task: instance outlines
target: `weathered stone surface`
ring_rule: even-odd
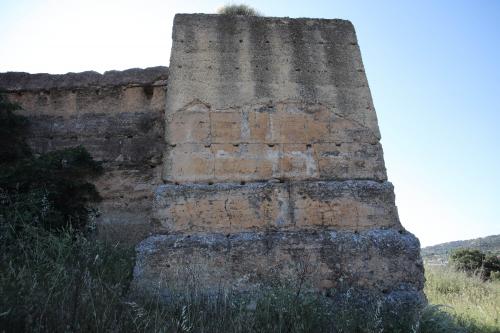
[[[206,15],[175,15],[169,80],[171,87],[167,101],[167,113],[175,112],[192,103],[195,98],[209,105],[216,110],[226,109],[239,106],[282,101],[320,103],[336,109],[338,113],[371,129],[375,136],[380,137],[375,114],[353,26],[349,21],[335,20],[301,19]]]
[[[417,239],[402,228],[395,204],[393,187],[387,180],[377,120],[353,27],[349,21],[182,14],[175,17],[170,68],[160,67],[107,72],[103,75],[93,72],[59,75],[16,73],[0,73],[0,88],[11,101],[19,103],[30,120],[28,142],[37,153],[79,145],[85,146],[96,159],[103,162],[106,173],[95,182],[104,200],[100,205],[99,230],[112,239],[135,242],[157,232],[138,245],[134,284],[136,290],[151,290],[160,283],[162,293],[167,294],[187,274],[195,273],[200,285],[208,291],[222,287],[253,292],[271,280],[292,278],[306,268],[310,290],[359,290],[361,294],[374,294],[405,308],[417,307],[423,303],[423,271]]]
[[[164,179],[169,182],[178,183],[205,182],[260,181],[273,179],[294,180],[329,180],[370,179],[382,181],[387,179],[382,154],[382,149],[379,143],[374,145],[370,144],[349,143],[337,144],[326,143],[300,144],[269,144],[259,143],[211,144],[188,143],[175,145],[166,150],[164,172]]]
[[[113,86],[142,85],[147,86],[159,81],[165,81],[168,77],[168,68],[163,66],[157,66],[144,69],[136,68],[120,71],[108,71],[103,74],[92,71],[77,73],[70,73],[57,75],[44,73],[33,74],[22,72],[9,72],[0,74],[0,90],[11,91],[31,91],[61,89],[79,89],[93,87]]]
[[[226,17],[214,15],[177,15],[175,19],[166,112],[166,138],[169,145],[164,171],[164,179],[169,182],[208,182],[259,181],[275,178],[295,180],[330,180],[363,179],[386,180],[382,149],[379,143],[380,135],[353,27],[348,21],[243,17]]]
[[[425,302],[422,292],[423,278],[418,241],[404,230],[399,222],[392,185],[387,180],[378,125],[353,27],[349,21],[277,18],[235,17],[211,15],[176,15],[174,24],[169,85],[166,102],[166,145],[163,168],[164,185],[159,186],[155,194],[154,217],[158,231],[167,235],[149,237],[137,247],[138,258],[134,282],[139,290],[152,290],[160,285],[160,292],[167,294],[186,278],[183,274],[195,275],[200,286],[208,291],[222,287],[242,291],[257,290],[271,280],[297,275],[296,267],[309,267],[311,290],[360,290],[394,300],[405,308],[414,308]]]
[[[341,289],[368,290],[376,294],[397,297],[398,293],[405,294],[416,300],[424,301],[422,290],[424,282],[423,273],[423,265],[419,253],[420,249],[418,241],[411,233],[388,230],[371,230],[358,233],[333,231],[299,232],[243,232],[229,235],[218,233],[170,235],[160,235],[147,238],[137,246],[137,261],[134,273],[135,288],[156,292],[161,285],[160,292],[164,295],[185,283],[188,274],[195,277],[199,287],[209,292],[224,288],[242,291],[256,291],[272,281],[298,279],[300,275],[306,273],[308,287],[314,290],[330,289],[334,292]]]
[[[393,187],[389,182],[380,183],[372,181],[330,181],[326,182],[256,183],[243,184],[223,183],[211,185],[202,184],[162,185],[156,191],[154,208],[156,212],[154,217],[160,232],[213,232],[230,233],[254,230],[297,230],[335,228],[335,230],[348,230],[357,231],[376,228],[394,228],[402,230],[394,202]]]
[[[99,206],[100,215],[97,220],[101,236],[134,243],[149,235],[153,231],[150,222],[154,189],[161,183],[161,174],[164,145],[164,117],[166,86],[168,75],[168,67],[154,67],[154,68],[107,72],[102,75],[94,72],[72,73],[61,75],[14,73],[0,73],[0,91],[4,91],[8,98],[22,107],[21,113],[29,118],[27,140],[35,154],[82,145],[87,149],[96,160],[103,162],[106,173],[96,181],[97,188],[104,200]]]

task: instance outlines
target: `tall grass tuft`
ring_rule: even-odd
[[[454,270],[452,267],[438,266],[426,266],[426,279],[425,292],[430,303],[437,306],[429,308],[426,314],[424,314],[424,320],[429,325],[437,325],[438,320],[435,318],[440,318],[441,323],[446,322],[452,326],[455,331],[451,330],[442,332],[483,332],[487,333],[500,332],[500,281],[485,281],[478,275],[471,275],[464,272]]]
[[[132,273],[133,253],[132,249],[88,239],[82,233],[68,228],[55,233],[31,224],[18,225],[2,223],[0,233],[0,329],[9,332],[24,332],[104,331],[121,328],[129,322],[122,319],[129,316],[127,307],[121,303],[127,292]]]
[[[341,297],[305,292],[296,285],[276,281],[257,295],[243,294],[222,289],[206,293],[198,281],[179,281],[179,290],[167,296],[160,293],[131,295],[129,290],[134,262],[133,249],[94,240],[91,236],[67,228],[56,234],[34,224],[18,225],[3,223],[0,232],[0,330],[8,332],[66,332],[70,331],[155,332],[233,332],[237,333],[256,332],[389,332],[454,333],[499,332],[499,282],[484,282],[479,278],[446,268],[427,267],[426,293],[431,304],[424,311],[422,315],[399,309],[404,315],[391,316],[395,309],[377,298],[363,297],[348,290]]]

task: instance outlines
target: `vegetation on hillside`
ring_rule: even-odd
[[[217,13],[222,15],[226,15],[237,16],[237,15],[244,16],[261,16],[261,13],[249,6],[242,4],[235,5],[237,4],[233,5],[227,5],[223,6],[217,10]]]
[[[423,248],[421,252],[425,261],[434,262],[446,263],[450,254],[455,250],[463,248],[476,249],[486,253],[490,253],[500,255],[500,235],[494,235],[486,237],[468,240],[457,241],[440,244]]]

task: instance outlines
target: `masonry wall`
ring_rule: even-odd
[[[155,202],[157,223],[166,231],[231,232],[274,229],[287,230],[332,227],[344,230],[363,230],[373,228],[400,227],[392,187],[387,179],[377,120],[353,26],[349,21],[336,20],[236,17],[209,15],[177,15],[174,24],[169,86],[166,104],[166,145],[163,178],[167,183],[157,193]]]
[[[100,214],[97,220],[101,236],[133,242],[137,242],[150,234],[152,227],[150,222],[153,193],[161,181],[160,173],[164,146],[164,117],[166,86],[168,75],[168,67],[154,67],[154,68],[107,72],[102,75],[95,72],[71,73],[60,75],[18,73],[14,72],[0,74],[0,90],[5,92],[10,101],[19,103],[22,108],[21,113],[29,118],[28,142],[34,152],[39,153],[81,145],[85,147],[96,160],[103,162],[105,174],[94,181],[103,199],[99,207]]]
[[[165,115],[165,147],[162,177],[165,183],[159,186],[154,197],[154,217],[159,233],[146,239],[137,246],[137,259],[134,275],[134,288],[170,296],[177,283],[196,276],[199,286],[210,293],[225,288],[258,293],[270,282],[279,280],[296,281],[300,276],[307,275],[307,289],[349,297],[354,291],[373,296],[396,311],[407,313],[425,303],[423,292],[423,272],[418,240],[401,226],[395,203],[393,186],[387,179],[377,120],[353,26],[349,21],[340,20],[302,19],[186,14],[179,14],[174,18],[173,39]]]
[[[0,87],[12,101],[19,103],[30,120],[28,140],[35,153],[82,144],[105,166],[105,174],[94,181],[105,200],[100,204],[99,230],[103,237],[138,243],[133,288],[169,296],[173,284],[191,278],[196,271],[199,285],[211,292],[220,291],[219,287],[257,292],[271,280],[297,278],[298,270],[310,266],[307,288],[350,297],[352,290],[372,295],[398,311],[419,308],[425,303],[423,270],[418,240],[403,228],[398,218],[393,186],[387,179],[376,116],[352,23],[341,20],[273,18],[183,14],[175,16],[170,68],[160,67],[99,74],[94,72],[60,75],[13,73],[0,74]]]
[[[165,179],[174,182],[256,181],[272,179],[363,179],[386,180],[386,176],[377,121],[354,30],[350,22],[341,20],[306,20],[228,17],[209,15],[177,15],[174,23],[173,44],[171,59],[171,86],[167,100],[167,140],[170,145],[167,155]]]

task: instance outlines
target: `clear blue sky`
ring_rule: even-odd
[[[248,1],[248,4],[271,16],[340,18],[352,20],[356,28],[370,85],[378,115],[389,178],[395,184],[397,205],[403,225],[418,236],[424,246],[451,240],[464,239],[500,233],[500,1],[490,0],[462,1],[458,0],[424,1],[346,1]],[[0,71],[17,71],[63,73],[71,71],[121,69],[169,64],[172,16],[178,12],[213,12],[225,1],[107,0],[66,0],[62,1],[0,0]]]

